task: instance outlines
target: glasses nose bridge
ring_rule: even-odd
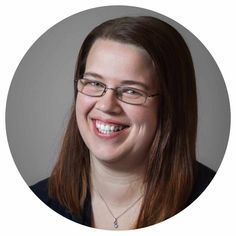
[[[111,90],[115,92],[115,94],[116,98],[118,94],[117,93],[117,88],[105,87],[103,92],[102,95],[102,96],[106,94],[107,90]]]

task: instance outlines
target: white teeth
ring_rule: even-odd
[[[96,122],[96,127],[99,131],[100,132],[104,134],[107,134],[112,132],[116,132],[122,130],[124,127],[120,125],[118,126],[113,125],[103,124],[97,121]]]

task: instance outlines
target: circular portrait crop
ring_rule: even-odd
[[[35,195],[50,208],[66,218],[80,224],[95,228],[113,230],[125,230],[141,228],[159,223],[175,215],[187,207],[201,195],[212,180],[221,163],[227,144],[230,126],[230,109],[226,86],[214,59],[200,41],[184,27],[172,20],[160,14],[139,8],[123,6],[108,6],[88,10],[72,16],[60,22],[51,28],[36,41],[24,56],[16,71],[10,87],[6,109],[6,125],[9,144],[13,158],[20,173]]]

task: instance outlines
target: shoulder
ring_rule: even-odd
[[[48,193],[48,179],[45,179],[35,184],[30,186],[30,188],[39,199],[46,203],[50,200]]]
[[[50,197],[48,191],[48,186],[49,178],[42,180],[31,186],[30,187],[30,188],[38,198],[42,201],[47,205],[52,208],[54,208],[58,211],[63,209],[61,205],[55,200],[51,198]]]
[[[215,176],[216,172],[199,162],[196,162],[195,175],[195,180],[192,192],[190,196],[188,204],[190,204],[197,198],[201,195],[201,194],[207,187]]]
[[[209,184],[215,175],[216,172],[211,169],[208,167],[199,162],[197,162],[196,165],[196,183],[201,183],[207,185]],[[205,187],[207,187],[206,185]]]
[[[48,184],[49,178],[42,180],[31,186],[30,187],[30,188],[38,198],[42,201],[49,207],[58,213],[67,218],[74,221],[78,222],[78,219],[77,219],[64,207],[57,201],[51,198],[48,193]]]

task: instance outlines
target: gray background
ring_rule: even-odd
[[[152,15],[167,22],[176,28],[182,35],[186,41],[191,51],[195,67],[197,84],[199,117],[197,147],[197,159],[201,162],[213,169],[217,170],[222,160],[227,145],[230,126],[230,111],[228,95],[224,81],[216,63],[208,51],[198,39],[186,29],[174,21],[160,14],[143,9],[125,6],[110,6],[88,10],[72,16],[62,21],[51,28],[36,41],[24,56],[16,71],[10,87],[6,108],[6,127],[8,140],[12,155],[19,171],[26,182],[30,185],[50,175],[53,166],[57,158],[58,152],[69,116],[70,112],[70,108],[73,100],[73,77],[77,55],[82,42],[88,33],[98,24],[112,18],[123,16]]]

